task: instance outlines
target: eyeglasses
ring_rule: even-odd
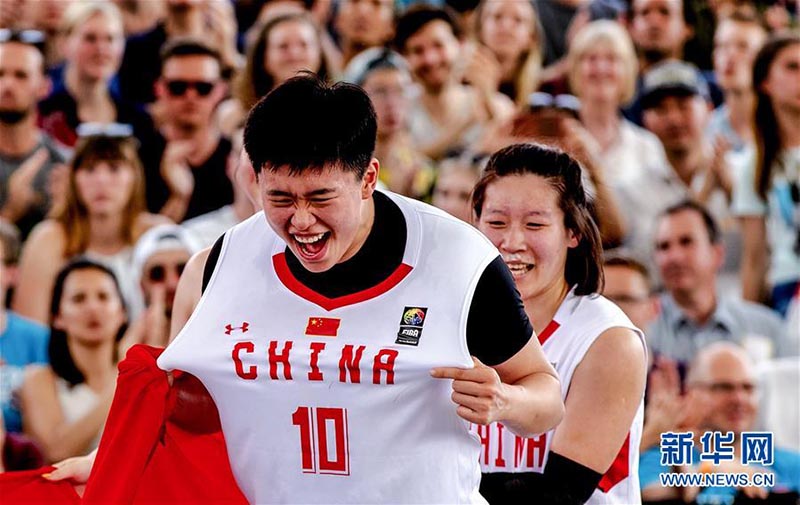
[[[165,281],[167,274],[167,268],[172,268],[179,278],[185,268],[186,264],[185,262],[170,265],[158,264],[150,267],[147,273],[147,278],[152,282],[157,283]]]
[[[175,96],[183,96],[191,87],[195,90],[199,96],[204,97],[209,95],[213,90],[215,86],[216,82],[202,81],[178,80],[171,80],[166,82],[167,89],[170,95]]]
[[[77,135],[82,138],[87,137],[125,138],[132,137],[134,133],[132,125],[121,123],[110,123],[88,122],[79,124],[76,130]]]
[[[740,389],[747,394],[752,394],[756,388],[755,384],[748,382],[737,383],[725,382],[715,382],[699,384],[714,393],[721,394],[730,394]]]
[[[565,94],[553,95],[549,93],[541,92],[533,92],[528,97],[528,105],[531,111],[537,111],[549,108],[567,112],[577,118],[580,110],[580,101],[575,95]]]
[[[3,28],[0,31],[0,43],[11,42],[17,42],[33,46],[42,52],[44,52],[46,41],[46,36],[42,31],[28,29],[24,30],[18,30]]]

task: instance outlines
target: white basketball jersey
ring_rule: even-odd
[[[157,362],[163,370],[181,369],[198,376],[218,406],[232,471],[242,491],[251,503],[486,503],[478,492],[480,473],[478,458],[480,444],[450,398],[452,380],[433,379],[428,372],[435,366],[473,367],[466,343],[467,318],[475,286],[486,267],[499,253],[476,229],[426,204],[389,194],[404,214],[408,233],[402,265],[382,283],[366,291],[331,299],[314,292],[294,278],[285,262],[285,244],[271,229],[261,212],[226,233],[215,270],[194,314]]]
[[[538,336],[544,352],[559,374],[563,400],[567,395],[573,374],[596,339],[605,331],[614,327],[632,328],[642,340],[643,348],[646,352],[643,335],[617,306],[601,296],[575,296],[574,287],[562,303],[551,322]],[[527,438],[520,437],[511,432],[500,423],[495,423],[489,426],[473,426],[481,441],[482,446],[480,460],[482,471],[486,473],[506,472],[511,473],[533,472],[542,473],[546,464],[554,429],[537,437]],[[627,437],[616,458],[587,503],[592,504],[622,504],[629,505],[641,503],[638,475],[638,455],[643,419],[643,397]]]

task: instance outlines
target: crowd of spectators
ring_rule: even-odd
[[[744,394],[756,394],[758,369],[767,377],[772,363],[795,370],[800,349],[800,2],[741,0],[131,0],[0,0],[0,426],[1,470],[19,469],[86,453],[96,445],[109,407],[117,363],[132,344],[166,345],[175,286],[189,257],[259,208],[257,182],[242,147],[242,127],[251,106],[297,72],[310,71],[329,81],[345,80],[365,88],[375,107],[378,125],[376,152],[383,188],[431,203],[471,223],[470,194],[489,155],[512,142],[531,141],[556,145],[581,161],[606,252],[605,293],[647,334],[652,369],[642,451],[653,450],[660,432],[686,428],[749,430],[758,427],[789,434],[777,441],[800,452],[798,414],[764,415],[732,427],[698,404],[696,391],[711,383],[722,360],[741,372]],[[708,387],[703,392],[720,405],[737,391]],[[799,372],[784,394],[800,395]],[[699,500],[704,494],[689,489],[680,499]],[[675,499],[650,489],[652,499]],[[800,491],[800,475],[786,485]]]

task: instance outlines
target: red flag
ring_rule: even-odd
[[[310,317],[304,333],[309,336],[321,336],[336,337],[337,335],[341,320],[337,318],[315,317]]]

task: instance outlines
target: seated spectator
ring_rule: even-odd
[[[471,204],[472,190],[480,178],[482,166],[484,160],[461,156],[457,158],[446,158],[439,163],[432,194],[431,204],[470,224],[473,220],[473,212]]]
[[[758,411],[756,375],[752,360],[743,349],[730,342],[717,342],[702,349],[692,362],[687,378],[689,391],[701,396],[704,401],[697,406],[702,412],[692,452],[693,467],[683,468],[661,466],[659,448],[653,448],[642,454],[640,462],[640,476],[643,500],[653,499],[654,494],[662,495],[665,491],[674,493],[673,499],[681,499],[688,503],[710,503],[730,505],[743,502],[746,498],[766,500],[755,503],[795,503],[800,491],[800,453],[778,447],[774,447],[774,461],[772,465],[766,466],[756,463],[743,464],[741,434],[755,430]],[[743,488],[724,487],[704,488],[662,488],[658,474],[671,471],[742,473],[748,474],[770,472],[775,475],[775,485],[770,488],[747,487]],[[733,461],[721,461],[717,466],[710,461],[700,461],[701,436],[707,432],[734,433],[734,441],[727,445],[733,449]]]
[[[668,208],[657,220],[654,257],[666,291],[660,298],[661,314],[646,334],[655,353],[679,362],[688,363],[702,347],[716,341],[727,341],[748,345],[748,339],[756,346],[761,342],[769,343],[766,358],[786,355],[788,343],[781,319],[766,307],[739,299],[720,291],[717,285],[718,272],[724,260],[725,253],[717,226],[710,214],[699,204],[687,201]]]
[[[35,443],[22,433],[16,433],[8,432],[4,426],[4,418],[0,410],[0,473],[14,471],[30,470],[40,468],[44,463],[41,452]]]
[[[445,157],[448,153],[474,147],[484,134],[490,124],[504,123],[513,114],[513,103],[498,91],[500,73],[493,72],[478,63],[481,59],[480,50],[466,51],[458,40],[461,34],[459,26],[448,11],[420,5],[412,7],[398,21],[395,45],[407,60],[412,73],[421,89],[421,93],[412,101],[409,112],[409,128],[417,148],[428,157],[435,160]],[[463,79],[470,84],[462,84]]]
[[[740,153],[754,141],[752,127],[755,102],[755,94],[752,87],[752,69],[756,54],[766,40],[767,32],[756,15],[748,16],[736,10],[733,14],[720,20],[714,35],[713,63],[716,80],[724,95],[724,102],[712,114],[707,130],[708,135],[713,141],[720,137],[729,144],[733,152]]]
[[[116,383],[118,354],[117,343],[124,333],[126,325],[126,313],[120,290],[113,273],[101,264],[80,259],[66,265],[57,275],[54,285],[50,310],[51,337],[49,347],[50,366],[29,368],[20,394],[25,433],[31,436],[42,448],[46,461],[51,462],[85,454],[97,446],[111,403]]]
[[[25,367],[31,364],[46,364],[49,333],[46,327],[21,317],[6,309],[6,294],[12,280],[12,270],[17,262],[19,250],[19,235],[10,224],[0,221],[0,411],[5,424],[5,432],[15,433],[22,431],[22,421],[16,396],[23,381]]]
[[[201,40],[180,39],[170,43],[163,50],[161,76],[155,85],[160,105],[166,116],[160,128],[160,136],[140,150],[145,171],[147,207],[152,212],[167,216],[176,223],[220,208],[233,202],[233,189],[224,171],[231,148],[231,142],[222,135],[215,121],[215,109],[225,95],[227,86],[222,80],[222,65],[218,54]]]
[[[133,125],[136,136],[145,142],[152,134],[152,124],[148,114],[120,98],[111,88],[111,81],[119,67],[124,49],[124,37],[121,13],[113,3],[97,1],[74,2],[65,12],[63,20],[65,64],[61,86],[54,89],[51,95],[39,104],[40,123],[43,130],[66,146],[73,147],[77,139],[76,130],[79,124],[86,122],[97,123],[108,123],[117,122]]]
[[[346,67],[350,60],[365,49],[384,46],[393,38],[395,27],[395,3],[391,0],[340,0],[332,23],[339,37],[339,44],[342,54],[342,65]]]
[[[606,181],[614,188],[624,187],[643,174],[650,178],[669,171],[663,147],[655,135],[625,119],[621,113],[621,107],[633,98],[635,91],[637,67],[636,56],[628,34],[622,26],[612,21],[602,20],[590,23],[579,31],[571,43],[567,57],[568,73],[571,91],[581,100],[580,121],[599,146],[598,158],[606,173]]]
[[[430,160],[417,150],[412,140],[408,125],[408,110],[412,88],[411,76],[405,62],[399,54],[384,48],[372,48],[361,53],[352,60],[346,70],[344,79],[360,86],[367,92],[374,106],[377,117],[378,128],[376,141],[375,156],[381,162],[380,179],[389,190],[401,194],[419,198],[429,193],[433,177]]]
[[[78,255],[87,255],[109,266],[117,275],[127,303],[135,307],[141,304],[138,283],[131,266],[132,248],[139,236],[152,226],[167,221],[164,217],[147,213],[145,209],[143,171],[136,153],[136,142],[130,135],[132,130],[124,125],[99,126],[93,131],[88,127],[84,129],[87,135],[78,142],[74,156],[69,165],[69,179],[63,204],[54,210],[51,218],[37,225],[23,249],[20,265],[18,286],[12,307],[20,314],[43,323],[48,322],[48,301],[57,273],[66,261]]]
[[[231,1],[165,0],[165,19],[149,31],[131,37],[127,42],[125,52],[119,72],[120,90],[123,97],[137,104],[150,104],[156,100],[155,84],[160,75],[160,56],[162,49],[168,41],[181,38],[202,38],[218,55],[223,68],[236,68],[240,58],[236,48],[237,25]],[[160,113],[153,116],[160,118]]]
[[[169,339],[170,321],[175,294],[179,279],[189,259],[199,248],[189,233],[180,226],[172,224],[163,224],[152,228],[143,234],[137,242],[133,252],[133,268],[139,275],[140,283],[144,299],[144,311],[139,315],[131,315],[132,323],[120,345],[123,356],[130,346],[138,343],[165,348]]]
[[[646,330],[658,315],[659,309],[658,303],[651,277],[646,266],[632,257],[617,254],[606,257],[604,261],[604,283],[602,295],[618,305],[638,329]],[[648,357],[652,358],[649,353]]]
[[[696,199],[709,209],[721,226],[729,260],[724,269],[725,279],[730,289],[737,283],[736,268],[741,248],[741,239],[735,222],[729,210],[732,180],[724,146],[714,146],[705,134],[712,107],[707,86],[696,67],[686,63],[671,61],[656,65],[645,75],[641,95],[645,127],[657,136],[664,148],[668,164],[666,172],[656,175],[640,176],[619,194],[621,203],[632,216],[628,240],[629,245],[641,254],[649,253],[652,225],[659,213],[669,206],[687,198]]]
[[[542,61],[542,36],[537,13],[533,2],[522,2],[515,0],[483,0],[478,7],[476,16],[478,41],[490,50],[487,57],[474,63],[482,66],[482,72],[498,72],[500,77],[498,90],[519,105],[525,105],[529,94],[536,90],[539,84]]]
[[[311,17],[305,13],[287,13],[275,17],[267,21],[250,44],[243,69],[237,77],[233,86],[233,98],[222,103],[219,110],[220,124],[224,133],[231,134],[243,124],[246,114],[258,100],[301,70],[310,70],[326,80],[332,73],[322,51],[320,32]]]
[[[260,194],[254,170],[250,161],[242,146],[243,138],[241,129],[234,133],[232,140],[232,149],[226,167],[226,173],[233,187],[234,199],[233,203],[207,213],[185,221],[181,224],[192,236],[194,240],[201,248],[210,247],[222,234],[235,225],[252,216],[255,211],[260,208]]]
[[[51,201],[48,185],[53,170],[66,159],[51,137],[37,127],[37,102],[49,94],[50,84],[45,74],[43,48],[45,35],[35,32],[21,32],[0,28],[0,123],[0,217],[16,224],[25,238],[36,223],[42,220],[50,209]]]
[[[800,35],[792,32],[769,39],[756,56],[753,71],[753,87],[756,92],[755,127],[756,148],[750,151],[736,182],[732,209],[739,219],[742,230],[744,248],[741,265],[742,293],[746,300],[761,301],[763,293],[768,287],[770,303],[779,313],[784,314],[792,297],[800,285],[800,107],[797,86],[800,69]]]

